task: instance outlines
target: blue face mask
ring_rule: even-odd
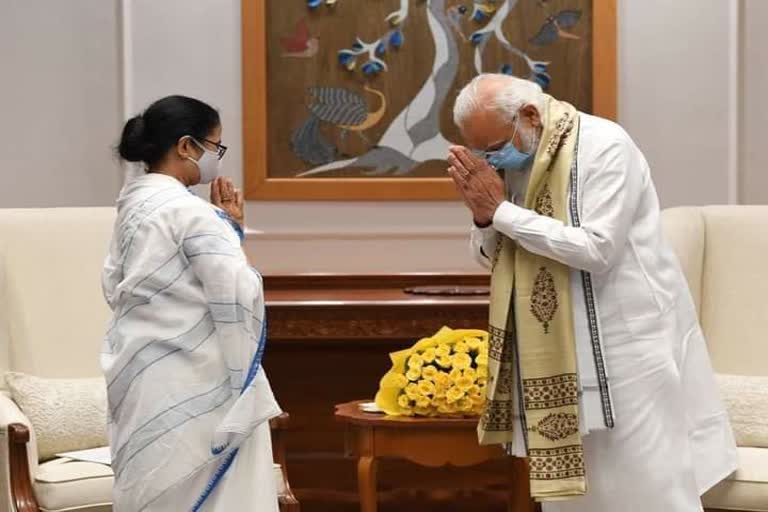
[[[535,151],[528,153],[518,150],[511,141],[498,150],[485,153],[485,157],[489,164],[499,170],[508,170],[523,171],[529,168],[533,160]],[[512,137],[512,139],[517,131],[517,123]],[[537,146],[534,144],[534,148]]]
[[[486,159],[490,165],[499,170],[511,170],[522,171],[528,169],[534,158],[534,154],[521,152],[509,141],[505,146],[496,151],[486,153]]]

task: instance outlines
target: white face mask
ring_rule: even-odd
[[[212,182],[215,178],[219,176],[221,168],[221,161],[218,156],[218,152],[212,152],[207,149],[200,143],[192,137],[189,138],[204,152],[198,161],[191,157],[187,157],[188,159],[196,164],[199,170],[200,178],[200,184],[207,184]]]

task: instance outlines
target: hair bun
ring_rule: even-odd
[[[169,96],[152,103],[141,115],[131,118],[125,125],[116,151],[123,160],[133,162],[144,162],[148,169],[158,165],[178,143],[181,137],[188,135],[200,140],[209,136],[215,128],[221,124],[219,114],[214,108],[199,100],[183,96]]]
[[[147,151],[147,144],[145,138],[145,122],[143,117],[139,115],[128,120],[124,127],[118,149],[120,156],[127,161],[133,162],[137,162],[145,160]]]

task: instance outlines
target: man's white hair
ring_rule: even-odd
[[[533,105],[543,115],[544,96],[541,87],[532,81],[504,74],[490,73],[485,73],[477,76],[461,90],[455,102],[453,111],[454,121],[461,128],[468,118],[481,109],[495,111],[505,119],[511,122],[521,108],[526,105]]]

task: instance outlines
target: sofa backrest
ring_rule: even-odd
[[[666,209],[662,216],[666,238],[677,254],[695,300],[714,366],[719,373],[747,375],[768,375],[768,206],[709,206]]]
[[[100,273],[107,253],[115,216],[115,208],[50,208],[46,209],[0,209],[0,373],[10,370],[48,377],[87,377],[100,375],[99,355],[110,313],[101,292]]]

